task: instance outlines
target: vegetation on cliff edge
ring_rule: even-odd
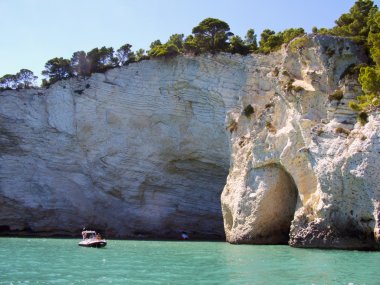
[[[293,39],[299,38],[292,42],[290,48],[296,50],[305,43],[305,32],[303,28],[292,28],[279,32],[268,29],[262,30],[259,43],[257,43],[257,36],[254,29],[249,29],[243,39],[239,36],[232,33],[228,24],[221,20],[213,18],[206,18],[192,29],[192,34],[186,37],[182,34],[174,34],[164,43],[156,39],[150,46],[150,50],[146,51],[142,49],[132,52],[132,45],[126,43],[115,51],[112,47],[95,48],[87,52],[83,51],[75,51],[70,59],[59,57],[52,58],[46,62],[42,75],[46,78],[42,79],[42,86],[47,87],[57,81],[73,77],[89,77],[92,73],[105,72],[109,69],[152,58],[169,58],[181,54],[194,54],[226,52],[246,55],[252,53],[269,53],[280,49],[283,44],[289,44]],[[349,69],[357,73],[364,95],[358,97],[356,102],[350,102],[350,107],[358,112],[359,117],[365,117],[362,113],[378,109],[380,105],[380,12],[372,0],[357,0],[348,12],[342,15],[335,21],[336,25],[330,29],[313,27],[313,34],[329,35],[346,37],[365,47],[371,59],[368,65]],[[0,89],[21,89],[35,87],[36,77],[31,70],[22,69],[16,74],[7,74],[0,78]]]

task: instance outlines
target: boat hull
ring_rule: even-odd
[[[106,246],[107,244],[107,242],[103,240],[99,240],[101,241],[83,241],[79,242],[79,244],[77,245],[84,247],[102,248]]]

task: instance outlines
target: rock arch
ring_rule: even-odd
[[[234,243],[267,244],[287,244],[289,240],[289,232],[299,198],[297,186],[292,177],[280,164],[275,163],[252,169],[247,175],[245,182],[239,189],[239,195],[228,197],[228,189],[225,189],[222,198],[222,203],[227,241]]]

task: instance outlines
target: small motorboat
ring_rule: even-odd
[[[104,247],[107,245],[107,241],[100,236],[100,234],[95,232],[96,231],[88,230],[83,230],[82,233],[83,240],[78,243],[79,246],[89,247],[93,247],[100,248]]]

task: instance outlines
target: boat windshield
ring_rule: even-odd
[[[84,231],[81,233],[90,234],[96,234],[96,232],[94,231],[86,231],[88,230]]]
[[[82,231],[82,235],[83,239],[93,239],[97,237],[97,233],[94,231],[84,230],[86,231]]]

